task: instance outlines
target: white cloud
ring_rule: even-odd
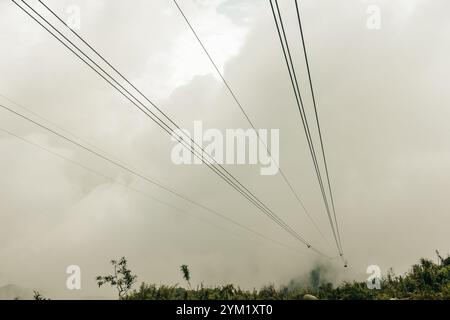
[[[431,3],[412,1],[404,13],[398,3],[382,2],[383,22],[381,31],[371,32],[365,26],[364,2],[358,1],[346,3],[326,0],[304,3],[304,25],[343,239],[351,266],[342,277],[364,276],[367,265],[374,263],[401,271],[420,256],[432,255],[436,247],[445,253],[448,236],[444,229],[448,224],[447,181],[448,107],[450,96],[445,89],[449,72],[447,36],[450,26],[443,13],[448,5],[444,0]],[[189,263],[197,280],[212,284],[234,281],[245,287],[259,286],[268,282],[284,283],[312,264],[313,260],[259,241],[174,197],[0,110],[0,126],[46,146],[109,176],[222,226],[243,237],[235,237],[152,201],[145,197],[10,137],[2,136],[0,142],[2,178],[0,182],[0,254],[2,281],[47,289],[50,295],[69,297],[111,295],[110,291],[96,289],[93,280],[96,274],[109,272],[108,260],[125,254],[142,280],[166,283],[178,283],[178,264]],[[0,51],[0,92],[24,105],[190,197],[266,234],[292,245],[297,244],[273,225],[234,191],[203,167],[178,167],[170,163],[171,139],[31,21],[10,3],[2,2],[0,14],[0,39],[9,49]],[[82,12],[82,34],[183,127],[191,128],[194,120],[205,120],[207,126],[221,128],[249,127],[171,2],[138,1],[125,11],[123,2],[80,1]],[[234,1],[198,3],[179,1],[258,128],[281,128],[281,164],[320,226],[330,235],[307,148],[269,7],[258,2],[237,12]],[[229,169],[305,237],[325,248],[280,177],[260,177],[257,168],[242,166]],[[306,83],[295,19],[286,0],[282,5],[302,86]],[[74,293],[65,291],[65,268],[70,264],[79,264],[86,276],[84,292]],[[55,0],[48,3],[60,13],[64,13],[64,5]]]

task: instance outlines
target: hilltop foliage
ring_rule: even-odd
[[[283,300],[304,299],[306,294],[311,294],[321,299],[346,300],[401,299],[450,299],[450,257],[444,258],[439,257],[439,263],[426,259],[420,259],[419,263],[414,265],[407,274],[396,276],[391,270],[381,281],[381,289],[368,289],[366,282],[346,282],[336,287],[329,283],[321,283],[314,287],[283,286],[276,288],[272,285],[265,286],[259,290],[244,290],[231,284],[211,288],[201,285],[195,288],[191,288],[189,283],[190,273],[187,266],[183,265],[180,269],[184,278],[188,283],[188,290],[177,285],[171,286],[141,283],[139,289],[131,291],[126,295],[119,297],[123,299],[142,300],[177,300],[181,299],[194,300],[248,300],[271,299]]]

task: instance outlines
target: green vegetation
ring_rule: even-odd
[[[396,276],[391,270],[381,281],[381,289],[368,289],[366,282],[345,282],[337,287],[333,287],[331,283],[320,280],[321,267],[311,271],[309,284],[305,286],[297,285],[293,282],[287,286],[276,288],[272,285],[265,286],[259,290],[243,290],[231,284],[214,287],[206,287],[202,284],[193,289],[190,283],[191,275],[187,265],[180,266],[180,270],[184,279],[188,285],[188,290],[177,285],[171,286],[142,283],[139,288],[131,291],[136,279],[127,268],[127,261],[123,257],[118,264],[113,260],[114,276],[97,277],[98,285],[108,283],[117,288],[120,299],[143,300],[177,300],[181,299],[192,300],[251,300],[268,299],[287,300],[306,299],[312,297],[304,295],[312,295],[321,299],[345,300],[402,299],[450,299],[450,257],[444,258],[438,255],[439,261],[436,263],[427,259],[420,259],[419,263],[412,266],[411,270],[404,275]]]
[[[33,299],[36,300],[42,301],[45,300],[51,300],[49,299],[48,299],[43,296],[42,295],[39,291],[33,290]],[[15,298],[14,300],[19,300],[19,298]]]
[[[180,272],[181,270],[184,279],[187,283],[189,288],[191,288],[190,279],[190,273],[189,269],[187,265],[181,265],[180,268]]]
[[[109,284],[117,289],[119,298],[124,298],[135,283],[137,279],[137,276],[132,274],[127,265],[127,260],[123,256],[119,261],[111,260],[111,264],[113,265],[114,272],[112,275],[102,276],[96,276],[97,285],[100,287],[105,284]]]

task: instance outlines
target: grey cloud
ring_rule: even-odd
[[[444,14],[449,5],[444,1],[424,2],[418,1],[398,2],[381,1],[382,29],[370,32],[365,25],[367,3],[360,1],[325,1],[302,2],[305,30],[344,246],[351,266],[339,273],[339,279],[364,279],[366,267],[373,263],[400,272],[421,256],[432,256],[435,250],[447,251],[449,222],[447,189],[449,173],[448,130],[448,45],[446,39],[450,26]],[[184,263],[191,265],[194,282],[212,284],[231,282],[250,288],[270,282],[281,284],[309,271],[317,262],[315,256],[297,254],[259,240],[99,160],[52,136],[0,111],[0,126],[31,139],[124,183],[159,198],[224,228],[226,232],[154,201],[1,133],[0,141],[2,177],[0,184],[0,237],[1,285],[13,283],[26,287],[42,288],[57,297],[113,296],[108,289],[97,289],[93,280],[96,275],[108,272],[110,258],[126,255],[140,280],[173,284],[181,281],[177,267]],[[298,244],[275,227],[255,209],[204,167],[176,166],[170,163],[170,151],[173,144],[167,136],[54,41],[15,8],[2,2],[0,41],[10,44],[0,52],[0,92],[29,107],[159,180],[253,228],[293,246]],[[194,120],[204,120],[207,126],[217,128],[248,128],[247,122],[191,37],[184,56],[179,49],[189,31],[170,3],[138,1],[132,10],[119,3],[78,1],[83,13],[82,33],[151,96],[160,89],[168,94],[155,94],[157,103],[183,127],[191,128]],[[232,10],[237,5],[232,1],[219,4],[219,13],[232,21],[247,32],[238,54],[229,56],[225,64],[224,75],[259,128],[281,128],[281,165],[293,182],[310,212],[332,241],[284,62],[269,8],[265,3],[246,5],[246,12],[253,20],[242,25],[243,15]],[[313,242],[331,252],[311,225],[280,177],[260,177],[256,167],[238,166],[229,169],[276,210],[279,215]],[[283,0],[282,6],[309,114],[313,116],[291,3]],[[65,289],[65,268],[70,264],[80,264],[83,274],[83,292],[71,292]],[[194,55],[198,72],[176,69]],[[196,20],[211,13],[210,9],[188,7],[198,10]],[[64,14],[64,5],[49,0],[51,6]]]

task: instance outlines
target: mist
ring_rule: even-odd
[[[192,271],[192,285],[235,283],[244,288],[258,288],[271,282],[277,285],[315,285],[324,281],[365,280],[367,266],[376,264],[385,272],[391,267],[399,274],[421,257],[434,257],[434,250],[448,252],[450,158],[448,125],[450,96],[449,84],[450,22],[446,15],[450,6],[445,0],[359,1],[302,1],[303,21],[341,234],[348,268],[338,258],[313,167],[268,1],[179,1],[257,128],[280,129],[280,164],[325,236],[324,240],[314,228],[279,174],[262,176],[257,165],[225,165],[228,170],[272,207],[285,222],[334,259],[324,261],[274,224],[246,200],[204,166],[173,164],[170,158],[173,140],[8,0],[0,2],[0,103],[31,116],[19,104],[57,125],[151,177],[249,227],[290,247],[284,247],[246,232],[106,162],[1,109],[0,127],[100,173],[95,174],[0,130],[0,286],[11,284],[41,291],[53,298],[115,297],[113,289],[96,287],[95,276],[111,272],[110,259],[126,256],[139,281],[170,285],[182,282],[179,266],[186,263]],[[77,4],[81,13],[81,34],[181,126],[192,131],[195,120],[202,120],[206,129],[249,129],[249,125],[171,1],[133,1],[133,6],[120,1],[48,1],[48,5],[65,18],[68,5]],[[289,1],[280,1],[308,114],[314,116],[294,13]],[[66,289],[66,267],[79,264],[82,274],[82,290]],[[371,2],[380,6],[382,22],[380,30],[368,30],[366,9]],[[39,8],[37,0],[28,3]],[[170,204],[164,205],[149,196]]]

